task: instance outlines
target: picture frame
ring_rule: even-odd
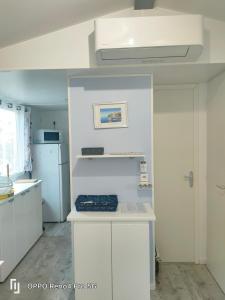
[[[128,127],[128,106],[127,102],[113,102],[111,103],[101,103],[93,104],[94,116],[94,125],[96,129],[117,128],[124,128]]]

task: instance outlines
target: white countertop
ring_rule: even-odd
[[[149,203],[142,203],[124,202],[120,202],[118,205],[117,211],[115,212],[77,212],[75,208],[71,211],[67,218],[68,221],[73,222],[85,222],[98,221],[102,222],[113,221],[130,222],[128,221],[137,222],[146,221],[150,222],[151,221],[155,221],[156,219],[154,212]]]
[[[14,196],[18,195],[32,187],[39,184],[40,182],[41,184],[41,180],[36,181],[38,182],[32,183],[16,183],[13,185],[14,191]]]
[[[18,183],[13,185],[14,190],[14,194],[13,196],[3,200],[0,200],[0,205],[5,203],[9,201],[13,198],[31,188],[41,183],[43,181],[39,180],[37,182],[33,183]]]

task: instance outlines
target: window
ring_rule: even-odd
[[[7,163],[9,166],[10,175],[16,174],[24,171],[24,119],[23,111],[18,111],[14,109],[8,109],[0,108],[0,175],[6,175],[7,171]]]

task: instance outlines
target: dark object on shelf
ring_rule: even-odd
[[[112,212],[117,210],[118,203],[118,199],[117,195],[79,195],[76,200],[75,202],[75,206],[77,211],[93,211]]]
[[[82,155],[104,155],[104,147],[90,147],[92,148],[88,147],[90,148],[81,148],[81,151]]]

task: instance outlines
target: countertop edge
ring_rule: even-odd
[[[7,203],[8,202],[22,193],[39,184],[42,183],[42,180],[38,180],[37,182],[33,183],[26,183],[26,185],[30,184],[30,186],[26,186],[25,188],[20,191],[16,193],[12,196],[3,200],[0,200],[0,206]],[[22,185],[24,184],[25,186],[25,183],[21,184],[23,183],[19,184],[19,183],[16,185]]]
[[[152,222],[156,221],[156,217],[152,208],[150,206],[148,210],[149,211],[142,213],[144,212],[138,212],[130,213],[122,212],[120,215],[120,211],[115,212],[115,216],[114,213],[100,213],[100,215],[95,215],[96,212],[88,212],[86,216],[85,213],[81,213],[74,210],[71,211],[67,217],[67,221],[71,222],[71,223],[92,222]]]

